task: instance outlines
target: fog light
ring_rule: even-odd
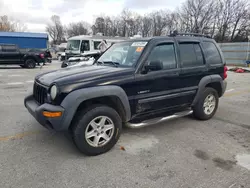
[[[61,117],[62,116],[62,112],[53,112],[43,111],[43,116],[51,118],[57,117]]]

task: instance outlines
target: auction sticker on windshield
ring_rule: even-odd
[[[136,50],[136,52],[142,52],[142,51],[144,47],[137,47]]]
[[[148,42],[134,42],[134,44],[133,42],[131,46],[141,47],[145,47],[146,46]]]

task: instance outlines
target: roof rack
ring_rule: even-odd
[[[188,36],[199,37],[212,38],[210,36],[202,34],[196,33],[180,33],[176,30],[172,32],[171,31],[169,36],[171,37],[182,36]]]

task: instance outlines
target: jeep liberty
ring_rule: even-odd
[[[120,42],[113,45],[90,66],[70,68],[66,68],[38,75],[35,79],[33,93],[24,99],[25,106],[38,122],[45,127],[57,131],[68,131],[72,133],[73,140],[79,150],[86,155],[96,155],[104,153],[111,149],[117,142],[124,126],[132,128],[138,128],[173,118],[185,116],[191,114],[199,120],[207,120],[213,117],[218,107],[219,99],[224,94],[226,87],[227,70],[222,52],[214,40],[204,35],[187,33],[176,33],[169,36],[135,39]]]

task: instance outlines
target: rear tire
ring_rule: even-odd
[[[200,97],[199,101],[197,102],[193,108],[193,113],[194,117],[200,120],[207,120],[212,118],[216,112],[218,107],[219,100],[218,93],[215,89],[208,87],[204,89],[204,91]]]
[[[75,144],[80,151],[86,155],[93,156],[101,154],[106,152],[110,150],[117,142],[120,136],[122,128],[122,121],[118,113],[114,109],[107,106],[101,105],[94,105],[93,107],[78,112],[72,126],[73,139]]]
[[[35,60],[31,59],[27,59],[25,62],[25,67],[29,69],[32,69],[36,67],[36,63]]]

